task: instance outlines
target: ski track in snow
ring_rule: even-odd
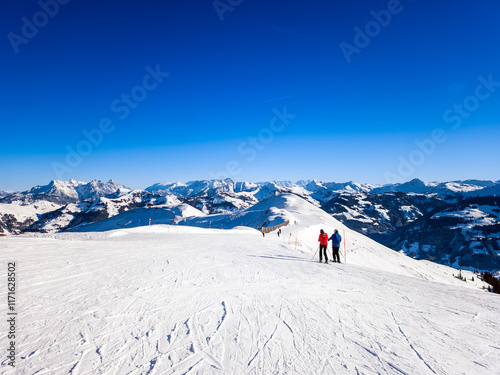
[[[500,323],[498,319],[499,297],[477,290],[437,283],[349,264],[321,264],[311,260],[312,252],[282,245],[282,239],[263,237],[258,233],[232,232],[213,234],[212,230],[176,233],[173,228],[168,231],[122,230],[118,236],[107,233],[71,233],[40,237],[2,239],[9,245],[3,252],[3,258],[17,261],[18,350],[16,374],[344,374],[500,374]],[[12,374],[2,357],[1,374]],[[6,301],[6,293],[3,287],[0,297]]]

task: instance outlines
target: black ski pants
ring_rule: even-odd
[[[325,261],[328,261],[327,252],[327,245],[319,245],[319,253],[320,263],[322,260],[324,254]]]
[[[340,247],[332,247],[332,259],[335,263],[336,262],[340,263],[339,248]]]

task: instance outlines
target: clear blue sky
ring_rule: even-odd
[[[224,177],[247,181],[312,179],[380,183],[417,178],[440,181],[473,178],[499,180],[500,149],[500,53],[499,2],[494,0],[470,1],[293,1],[229,0],[143,1],[126,0],[118,2],[71,0],[7,1],[0,4],[0,112],[2,127],[0,142],[1,190],[22,190],[57,179],[113,179],[130,187],[144,188],[158,181],[183,181]],[[85,131],[93,134],[93,144],[84,136]]]

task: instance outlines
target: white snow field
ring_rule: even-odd
[[[42,234],[0,237],[3,263],[16,261],[17,287],[16,369],[7,367],[6,350],[2,352],[0,374],[336,374],[500,374],[500,298],[479,288],[483,285],[466,272],[467,282],[453,278],[453,269],[428,262],[420,262],[386,248],[357,233],[346,230],[347,264],[321,264],[313,257],[320,227],[330,233],[336,227],[343,234],[345,227],[300,198],[288,196],[271,201],[299,224],[285,227],[280,238],[273,232],[264,237],[256,230],[242,227],[226,230],[164,225],[157,225],[97,232]],[[0,290],[0,315],[7,318],[7,289]],[[1,347],[7,349],[7,339],[4,333],[1,338]]]

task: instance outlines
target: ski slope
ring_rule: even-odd
[[[0,374],[316,374],[500,374],[500,323],[498,319],[499,297],[481,290],[479,286],[457,280],[425,263],[418,262],[394,252],[390,253],[361,237],[357,238],[358,248],[347,250],[348,264],[319,264],[313,257],[314,243],[309,247],[286,243],[273,232],[264,237],[256,230],[238,227],[231,230],[209,229],[184,226],[157,225],[103,232],[40,234],[0,238],[4,261],[16,261],[18,286],[17,295],[18,320],[17,365],[15,372],[7,367],[3,352]],[[317,229],[300,222],[282,230],[286,234],[300,227],[302,241]],[[293,215],[305,219],[312,212],[292,212],[297,203],[287,198],[284,203]],[[363,259],[378,259],[369,267],[357,265]],[[6,301],[6,288],[2,288],[0,298]],[[6,316],[5,303],[1,305],[1,316]],[[6,348],[6,337],[2,336],[1,346]],[[381,269],[380,265],[392,265],[390,270]]]

